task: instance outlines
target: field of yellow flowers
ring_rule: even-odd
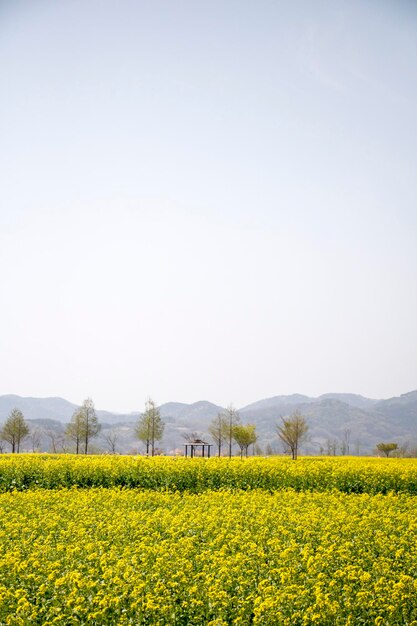
[[[241,460],[237,458],[186,459],[182,457],[167,457],[103,456],[28,454],[23,455],[1,454],[0,459],[0,492],[38,488],[52,489],[68,487],[121,487],[147,489],[163,491],[188,491],[199,493],[205,490],[230,489],[248,490],[253,489],[264,489],[272,491],[283,489],[326,491],[338,490],[347,493],[407,493],[417,495],[417,459],[392,459],[341,457],[304,457],[295,462],[287,457],[277,457],[267,458],[253,457]]]
[[[260,469],[261,478],[274,474],[273,463],[295,475],[331,465],[330,477],[346,464],[351,475],[356,464],[370,469],[372,479],[398,472],[397,488],[415,468],[416,462],[327,459],[309,459],[287,464],[284,459],[255,459],[249,463],[225,460],[141,459],[148,473],[177,468],[178,475],[164,489],[160,475],[153,488],[117,486],[94,486],[106,468],[116,481],[118,465],[134,463],[134,459],[43,457],[25,455],[0,459],[0,477],[14,475],[17,487],[5,488],[0,496],[0,624],[25,626],[29,624],[68,626],[73,624],[110,625],[266,625],[417,625],[417,510],[415,497],[409,493],[347,493],[321,485],[317,490],[306,482],[304,488],[261,488],[244,483]],[[205,473],[211,464],[219,473],[222,469],[230,482],[209,489]],[[190,489],[180,487],[179,476],[188,471],[197,476]],[[197,492],[199,467],[205,476],[202,488]],[[23,481],[32,464],[33,482]],[[47,476],[55,488],[44,489]],[[241,485],[235,484],[241,467]],[[61,484],[66,475],[71,487]]]

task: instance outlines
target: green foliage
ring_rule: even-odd
[[[29,433],[29,428],[22,413],[18,408],[14,408],[7,419],[0,433],[1,438],[10,444],[12,448],[12,453],[19,453],[21,444],[24,439]]]
[[[221,490],[244,490],[263,489],[269,491],[288,489],[299,491],[340,491],[346,493],[386,494],[391,492],[417,495],[417,459],[397,459],[334,457],[302,457],[295,464],[287,457],[231,459],[214,457],[210,459],[175,457],[142,457],[103,455],[94,455],[1,454],[0,459],[0,491],[23,490],[35,488],[60,489],[66,487],[116,487],[200,493],[210,489]]]
[[[382,452],[387,458],[390,454],[390,453],[398,449],[398,444],[394,443],[378,443],[376,447],[378,451]]]
[[[78,408],[74,413],[69,424],[67,426],[65,430],[65,435],[75,443],[76,454],[79,454],[80,448],[80,444],[82,440],[82,414]]]
[[[88,450],[88,446],[91,438],[95,437],[100,432],[100,426],[96,415],[93,401],[89,398],[84,401],[82,406],[74,412],[70,422],[67,427],[65,433],[75,444],[77,455],[82,447],[84,448],[84,453],[87,454]]]
[[[155,450],[155,442],[161,440],[163,436],[165,425],[161,418],[159,409],[150,397],[145,404],[145,411],[139,418],[135,430],[136,437],[146,445],[146,455],[148,456],[151,450],[151,456],[154,456]]]
[[[255,425],[249,424],[245,425],[241,424],[237,424],[233,426],[233,438],[239,446],[241,452],[240,453],[241,459],[243,455],[243,452],[247,458],[249,446],[257,441],[256,429]]]
[[[298,410],[296,411],[287,418],[282,418],[282,425],[278,424],[277,429],[278,435],[284,445],[284,449],[292,454],[292,459],[296,460],[298,455],[299,445],[305,440],[308,430],[308,426],[305,419]]]
[[[230,459],[232,455],[232,447],[234,438],[233,434],[233,430],[236,425],[240,423],[240,417],[238,412],[232,404],[227,407],[223,413],[223,432],[224,438],[227,442],[228,446],[228,455]]]

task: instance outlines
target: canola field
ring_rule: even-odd
[[[0,497],[0,624],[24,626],[28,624],[157,625],[223,626],[228,625],[417,625],[417,502],[410,489],[417,461],[362,459],[302,459],[293,464],[285,459],[221,460],[144,459],[89,457],[85,458],[21,455],[0,459],[0,476],[15,476],[15,486],[4,487]],[[144,474],[172,469],[175,477],[166,485],[159,474],[152,487],[119,485],[96,486],[106,468],[119,477],[137,461]],[[261,480],[279,473],[278,468],[292,476],[312,472],[317,488],[307,480],[297,483],[297,489],[269,481],[267,488],[252,485],[258,469]],[[361,494],[317,483],[318,477],[345,472],[341,486],[354,476],[355,466],[357,476],[370,475],[368,487],[362,477]],[[206,474],[210,465],[225,476],[223,483],[209,487]],[[376,489],[378,475],[384,488]],[[28,485],[29,474],[37,477]],[[44,488],[47,475],[51,488]],[[180,481],[181,471],[188,478]]]
[[[40,488],[52,489],[70,487],[117,487],[147,489],[162,491],[188,491],[199,493],[205,490],[230,489],[248,490],[259,489],[274,491],[281,489],[328,491],[336,490],[347,493],[405,493],[417,495],[417,459],[390,459],[343,457],[304,457],[294,462],[287,457],[274,457],[270,458],[252,457],[241,460],[237,458],[186,459],[182,457],[157,457],[151,458],[131,456],[36,455],[29,454],[21,455],[2,454],[0,458],[0,492]]]

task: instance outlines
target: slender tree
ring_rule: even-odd
[[[135,434],[137,438],[145,444],[146,448],[146,456],[149,456],[150,443],[151,439],[151,422],[147,413],[145,409],[145,413],[141,414],[136,425],[135,430]]]
[[[225,410],[223,414],[224,424],[224,437],[227,442],[228,446],[228,455],[230,459],[232,455],[232,447],[234,438],[233,434],[233,430],[234,426],[240,422],[240,417],[237,411],[231,403]]]
[[[343,432],[342,453],[344,455],[349,455],[350,451],[350,449],[351,429],[347,428],[345,428]]]
[[[242,458],[244,452],[246,457],[248,456],[248,450],[249,446],[257,441],[256,429],[255,425],[249,424],[245,425],[241,424],[236,424],[233,428],[233,437],[240,449],[240,457]]]
[[[84,426],[83,440],[84,446],[84,453],[87,454],[89,441],[99,433],[101,428],[96,414],[94,404],[91,398],[87,398],[84,402],[81,408],[82,416],[83,414]]]
[[[160,416],[160,412],[154,401],[149,397],[145,405],[145,412],[140,415],[135,430],[135,434],[138,439],[145,443],[146,447],[146,455],[149,456],[149,450],[154,457],[155,449],[155,442],[161,440],[163,436],[165,425]]]
[[[36,428],[30,429],[29,438],[31,444],[32,450],[33,453],[38,452],[41,444],[43,431],[42,430],[35,427]]]
[[[64,452],[66,451],[66,437],[68,432],[69,424],[63,433],[57,431],[52,428],[45,431],[46,435],[50,441],[49,449],[54,453],[58,453],[59,451]],[[72,439],[71,438],[68,434],[68,438]]]
[[[298,410],[296,411],[286,418],[281,418],[283,424],[278,424],[276,428],[279,437],[284,445],[284,449],[292,454],[292,459],[296,461],[298,454],[298,450],[301,443],[305,440],[308,430],[308,426],[305,419]]]
[[[94,404],[91,398],[89,398],[84,401],[82,406],[75,411],[66,429],[66,435],[73,440],[76,446],[76,452],[78,455],[82,447],[84,448],[84,454],[88,454],[88,447],[90,440],[98,434],[101,428],[96,414]]]
[[[29,433],[29,428],[20,409],[14,408],[9,415],[1,431],[0,437],[11,445],[12,449],[12,453],[19,453],[22,441],[26,438]]]
[[[104,433],[103,431],[103,435],[102,435],[108,447],[111,454],[116,454],[116,448],[119,436],[117,430],[113,429],[110,429]]]
[[[327,456],[336,456],[338,446],[338,442],[337,439],[330,439],[330,438],[326,440],[325,445],[325,449]]]
[[[68,438],[74,442],[77,456],[80,452],[81,443],[84,437],[84,420],[82,412],[79,408],[74,411],[70,422],[67,426],[65,430],[65,434]],[[52,437],[52,433],[48,433],[51,439],[52,447],[54,452],[56,452],[56,439]]]
[[[225,440],[225,418],[223,413],[219,412],[216,417],[214,417],[209,425],[208,430],[218,449],[218,455],[220,458],[221,454],[222,445]]]

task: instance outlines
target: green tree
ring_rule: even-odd
[[[216,417],[214,417],[209,425],[208,430],[218,449],[218,456],[221,457],[221,451],[222,445],[225,440],[225,418],[223,413],[219,412]]]
[[[95,410],[94,404],[91,398],[87,398],[81,407],[75,411],[66,429],[66,435],[75,442],[76,448],[76,452],[78,455],[82,447],[84,448],[84,454],[88,454],[88,447],[90,440],[100,432],[100,425]]]
[[[233,430],[234,426],[240,423],[240,417],[237,411],[231,403],[223,412],[224,428],[224,437],[228,445],[228,455],[230,459],[232,455],[232,447],[234,438],[233,434]]]
[[[9,415],[1,431],[0,437],[11,445],[12,449],[12,453],[19,453],[21,444],[24,439],[29,433],[29,428],[20,409],[14,408]]]
[[[80,409],[83,417],[83,428],[84,430],[83,434],[84,452],[86,455],[88,450],[88,445],[91,438],[97,436],[100,431],[101,427],[98,420],[95,410],[94,404],[91,398],[87,398],[83,403]]]
[[[379,452],[381,452],[387,456],[385,457],[389,457],[390,453],[398,449],[398,444],[394,443],[378,443],[376,447]]]
[[[276,426],[278,435],[282,442],[286,451],[291,453],[293,461],[297,459],[300,444],[305,440],[308,430],[308,426],[305,419],[298,410],[296,411],[286,418],[281,418],[282,424]]]
[[[154,401],[149,397],[145,405],[145,412],[140,415],[135,430],[136,437],[146,445],[146,455],[149,456],[149,451],[151,451],[151,455],[154,456],[155,450],[155,442],[161,440],[163,436],[165,425],[160,416],[160,412]]]
[[[249,446],[257,441],[256,429],[255,425],[249,424],[245,425],[241,424],[237,424],[233,426],[233,438],[236,442],[240,449],[240,457],[242,458],[244,452],[246,457],[248,456],[248,450]]]
[[[65,435],[71,440],[75,443],[76,454],[79,454],[80,450],[81,443],[83,439],[83,429],[84,423],[82,411],[79,408],[74,411],[70,421],[65,430]],[[55,442],[53,442],[53,451],[56,452]]]

